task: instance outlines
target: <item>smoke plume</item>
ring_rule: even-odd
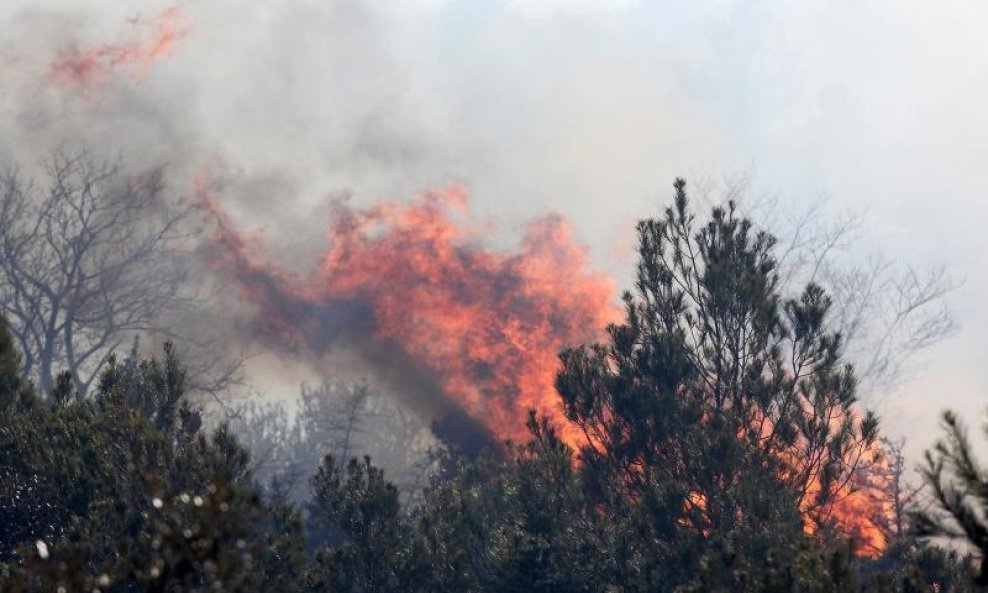
[[[591,268],[587,252],[573,241],[567,222],[551,214],[528,225],[519,248],[512,252],[491,251],[479,239],[483,227],[468,219],[454,220],[454,215],[468,216],[466,194],[456,188],[426,193],[412,203],[385,202],[362,210],[337,199],[328,231],[328,247],[310,274],[298,277],[258,255],[258,246],[234,227],[215,196],[200,186],[200,198],[216,223],[211,262],[218,271],[229,273],[257,316],[256,332],[291,350],[318,357],[338,348],[357,352],[381,373],[401,375],[405,393],[416,393],[439,424],[451,428],[446,417],[464,412],[499,438],[524,439],[527,410],[552,418],[567,437],[567,431],[552,384],[558,367],[557,353],[566,346],[599,339],[603,326],[617,318],[611,279]]]
[[[5,121],[0,160],[28,168],[61,143],[83,143],[120,157],[135,172],[166,164],[173,193],[186,193],[204,208],[209,271],[222,287],[206,314],[240,321],[247,328],[227,336],[232,343],[246,343],[307,363],[314,375],[345,374],[378,378],[401,401],[432,419],[436,432],[467,447],[495,439],[524,436],[525,411],[532,408],[563,426],[551,387],[559,348],[594,339],[617,314],[603,254],[627,244],[632,220],[653,211],[655,190],[676,175],[709,161],[730,168],[729,154],[697,99],[675,74],[684,72],[682,51],[662,40],[647,53],[600,2],[487,3],[450,4],[409,0],[270,1],[142,2],[138,12],[123,3],[13,0],[0,5],[5,40],[0,41],[0,116]],[[326,197],[351,194],[349,202]],[[574,237],[590,241],[589,252]]]

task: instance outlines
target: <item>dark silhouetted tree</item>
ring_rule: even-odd
[[[674,206],[660,219],[645,220],[638,225],[640,247],[635,294],[625,294],[626,320],[609,328],[609,342],[563,352],[557,385],[568,416],[587,436],[580,458],[601,479],[601,490],[612,488],[629,500],[673,499],[661,509],[682,508],[677,514],[695,530],[725,536],[737,530],[772,540],[796,528],[785,509],[798,508],[815,530],[830,525],[833,503],[844,494],[855,471],[871,460],[878,424],[871,414],[857,414],[854,370],[841,359],[842,337],[827,326],[832,302],[818,285],[810,283],[793,299],[781,294],[774,238],[737,215],[734,205],[714,209],[710,221],[698,223],[688,204],[685,182],[677,180]]]
[[[263,502],[253,484],[248,455],[225,426],[206,434],[197,410],[186,403],[182,389],[183,370],[169,347],[162,358],[107,364],[92,397],[54,397],[43,400],[28,392],[0,409],[0,564],[0,591],[100,590],[105,591],[263,591],[266,584],[289,584],[301,574],[286,572],[305,545],[299,522],[290,510]]]
[[[980,585],[988,586],[988,526],[988,474],[976,459],[965,428],[954,413],[949,411],[944,413],[943,420],[945,435],[926,456],[921,472],[929,491],[929,499],[925,505],[917,506],[910,515],[913,532],[922,537],[945,538],[972,546],[981,557],[981,569],[977,580]]]

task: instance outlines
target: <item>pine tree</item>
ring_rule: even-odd
[[[943,415],[944,430],[946,434],[925,457],[925,464],[921,471],[931,495],[931,505],[914,509],[910,516],[913,532],[922,537],[942,537],[961,542],[973,547],[982,558],[980,572],[977,581],[982,587],[988,584],[988,523],[988,473],[979,463],[975,456],[965,428],[954,412],[946,411]]]
[[[810,283],[794,298],[783,297],[774,250],[775,239],[738,215],[734,203],[713,210],[710,220],[699,224],[689,206],[684,180],[675,182],[675,201],[662,218],[646,220],[637,225],[640,242],[636,292],[624,294],[626,320],[608,328],[608,342],[564,351],[557,384],[568,418],[583,430],[587,440],[579,455],[601,496],[632,501],[637,513],[653,504],[655,525],[666,524],[653,540],[674,536],[677,527],[687,524],[694,533],[712,535],[700,544],[700,557],[736,570],[745,556],[758,559],[787,538],[798,538],[801,514],[806,527],[815,531],[829,525],[832,503],[843,493],[853,473],[868,460],[877,435],[877,421],[871,414],[857,415],[854,370],[842,361],[841,336],[827,329],[830,300],[820,287]]]
[[[20,358],[14,346],[13,340],[4,317],[0,314],[0,407],[10,404],[14,399],[21,386],[21,380],[19,375],[20,363]]]

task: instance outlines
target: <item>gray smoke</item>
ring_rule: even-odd
[[[171,4],[157,0],[6,0],[0,4],[0,119],[0,161],[30,165],[62,142],[84,142],[120,155],[135,169],[167,163],[172,191],[189,192],[194,175],[205,167],[224,181],[223,205],[244,229],[258,229],[280,263],[306,270],[325,242],[328,196],[349,192],[358,207],[388,196],[405,200],[425,188],[460,180],[469,188],[475,211],[501,224],[506,242],[520,223],[551,209],[570,218],[598,261],[626,286],[630,264],[608,254],[629,245],[634,220],[665,204],[673,176],[741,169],[757,158],[784,195],[840,190],[849,201],[874,197],[891,215],[877,232],[899,236],[897,244],[925,254],[941,247],[944,228],[965,228],[956,244],[980,241],[983,234],[957,217],[976,220],[960,208],[932,232],[907,232],[907,219],[938,220],[941,207],[931,195],[965,195],[980,156],[971,129],[982,102],[969,67],[952,70],[942,64],[968,64],[983,40],[979,20],[936,11],[913,1],[911,18],[889,2],[876,2],[858,18],[830,2],[789,5],[741,1],[657,4],[622,0],[514,0],[500,3],[465,0],[191,0],[181,5],[194,29],[169,58],[160,61],[138,85],[126,73],[90,97],[52,86],[46,66],[60,52],[133,38],[132,16],[152,17]],[[912,416],[932,430],[934,412],[917,391],[911,397]],[[974,378],[962,379],[958,362],[929,383],[960,382],[968,393],[977,392]],[[967,312],[978,314],[981,290],[974,290]],[[228,294],[220,303],[223,314],[237,298]],[[276,363],[257,372],[278,377]],[[285,371],[284,383],[295,385],[298,379]],[[874,22],[895,24],[877,32]]]
[[[135,33],[126,20],[138,14],[149,18],[170,4],[163,2],[94,2],[12,0],[0,8],[0,20],[5,28],[2,112],[6,122],[16,122],[0,142],[4,155],[42,152],[55,141],[83,139],[126,155],[129,162],[170,162],[177,188],[200,166],[219,163],[229,172],[251,179],[227,204],[249,226],[263,224],[273,245],[297,258],[309,243],[321,241],[325,196],[343,190],[351,191],[358,205],[386,197],[407,198],[424,189],[460,179],[470,187],[477,210],[504,223],[507,229],[550,209],[573,218],[581,237],[593,243],[605,264],[607,251],[623,242],[633,220],[651,208],[657,192],[678,172],[712,161],[717,150],[714,132],[703,128],[691,102],[674,84],[654,75],[656,60],[622,37],[619,22],[594,2],[577,3],[577,10],[549,18],[554,3],[509,3],[499,8],[421,1],[199,1],[183,5],[195,31],[137,85],[126,74],[90,99],[54,88],[45,78],[44,65],[60,51],[126,39]]]

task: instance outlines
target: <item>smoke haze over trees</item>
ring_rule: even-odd
[[[0,310],[8,319],[22,356],[23,374],[36,380],[41,393],[51,393],[60,368],[71,368],[73,389],[85,395],[105,364],[108,354],[126,349],[138,336],[171,338],[193,347],[206,334],[176,327],[178,317],[198,316],[205,304],[192,285],[191,243],[195,237],[192,205],[167,197],[161,168],[129,176],[115,163],[84,149],[57,149],[45,158],[40,178],[32,178],[16,163],[7,163],[0,187]],[[207,380],[213,390],[224,387],[237,365],[214,359]]]
[[[697,221],[680,180],[674,202],[663,218],[641,222],[637,290],[627,295],[624,321],[610,326],[608,343],[565,351],[557,381],[567,418],[586,436],[578,451],[569,447],[546,417],[528,416],[529,439],[457,466],[438,481],[421,484],[423,496],[413,502],[367,457],[339,458],[327,453],[310,479],[311,499],[298,505],[280,488],[263,489],[247,451],[226,425],[210,431],[184,391],[185,374],[171,346],[152,359],[108,361],[91,396],[80,395],[67,383],[42,399],[17,373],[21,367],[5,324],[0,343],[0,472],[0,518],[4,521],[0,573],[4,590],[85,589],[171,591],[477,591],[562,590],[585,591],[975,591],[974,560],[889,529],[881,543],[863,541],[862,515],[842,514],[837,502],[857,495],[849,480],[876,461],[878,423],[856,406],[854,370],[840,362],[840,336],[826,331],[830,299],[813,283],[791,299],[779,292],[775,241],[729,207]],[[332,411],[305,409],[325,402],[304,391],[296,437],[347,455],[368,395],[362,388],[325,387],[340,407]],[[248,440],[285,432],[288,422],[256,409],[246,415]],[[956,463],[969,488],[979,489],[977,471]],[[966,444],[955,436],[956,449],[940,448],[941,454],[962,460]],[[284,433],[267,441],[274,447],[302,448]],[[921,519],[921,534],[936,534],[931,519]],[[945,489],[944,504],[963,498]],[[930,483],[940,484],[940,472],[932,469]],[[974,524],[964,532],[978,542]]]
[[[0,270],[0,591],[518,591],[967,592],[986,586],[985,474],[956,413],[944,416],[946,433],[916,477],[896,420],[916,411],[896,395],[958,324],[949,304],[961,282],[933,256],[896,246],[890,257],[872,249],[867,225],[895,227],[900,211],[835,215],[825,199],[792,209],[763,196],[748,176],[689,187],[678,178],[669,203],[664,180],[683,170],[746,166],[745,138],[721,139],[708,95],[714,78],[742,88],[734,69],[707,61],[747,52],[701,8],[676,26],[628,16],[651,11],[640,2],[533,3],[236,1],[172,5],[154,0],[133,11],[124,3],[13,0],[0,6]],[[806,115],[759,103],[781,130]],[[733,7],[726,28],[743,36],[749,8]],[[805,192],[818,178],[796,184],[773,169],[768,179]],[[767,96],[797,92],[774,80],[763,81]],[[833,115],[834,97],[823,93],[819,117]],[[800,153],[792,141],[772,150]],[[919,433],[907,445],[927,446]]]

